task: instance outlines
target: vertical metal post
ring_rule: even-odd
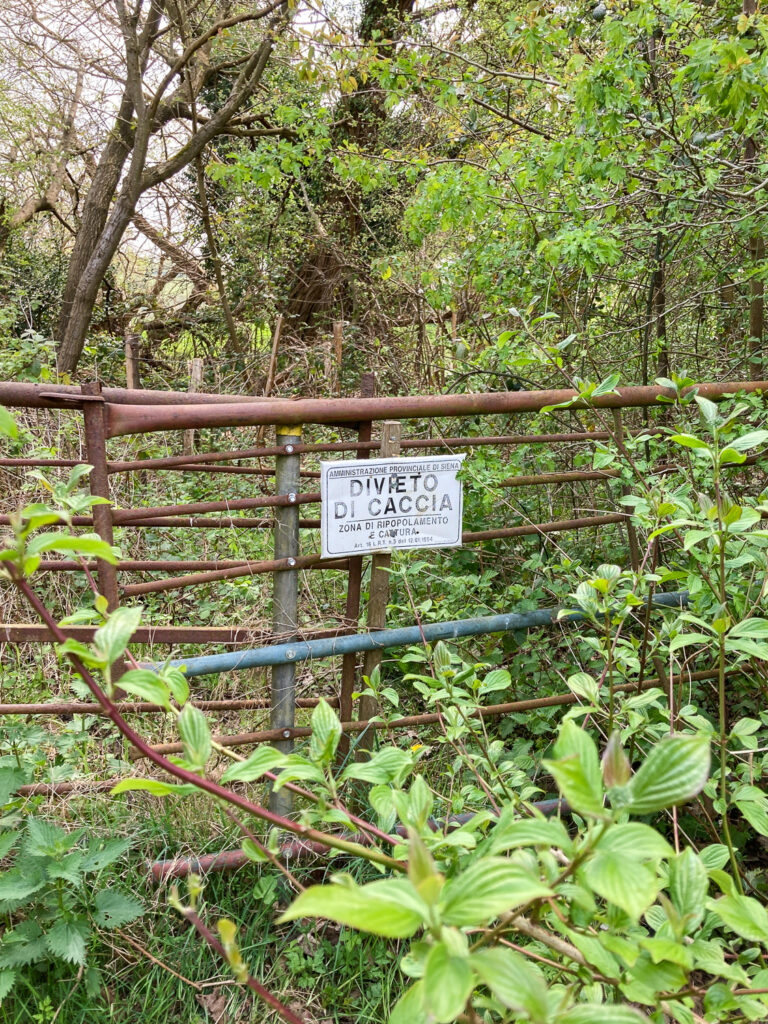
[[[368,629],[383,629],[386,625],[386,611],[389,595],[389,569],[391,562],[391,554],[373,554],[372,562],[367,621]],[[381,457],[399,457],[401,444],[401,422],[396,420],[387,420],[382,422],[381,449]],[[377,702],[371,697],[360,698],[359,713],[360,720],[368,720],[378,713]],[[382,651],[367,651],[364,657],[363,674],[369,678],[382,659]]]
[[[106,449],[106,427],[104,417],[104,404],[101,398],[101,385],[97,382],[81,385],[82,394],[91,397],[84,404],[85,445],[87,462],[93,467],[89,478],[91,495],[110,499]],[[108,611],[113,611],[119,605],[117,573],[116,567],[102,560],[97,560],[97,571],[100,591],[107,600]],[[92,509],[94,529],[101,539],[110,544],[114,543],[112,512],[110,504],[97,504]]]
[[[203,359],[199,357],[195,357],[190,362],[190,380],[188,389],[189,393],[196,393],[203,380]],[[183,434],[183,454],[190,455],[194,454],[195,442],[195,429],[185,430]]]
[[[291,570],[274,573],[273,596],[273,629],[275,634],[287,638],[296,634],[298,623],[298,570]],[[280,664],[272,667],[270,729],[292,729],[295,722],[295,664]],[[299,489],[300,455],[294,452],[294,446],[301,443],[302,426],[277,426],[277,445],[286,453],[276,456],[276,495],[298,495]],[[299,505],[290,505],[275,508],[274,558],[297,558],[299,553]],[[289,791],[283,789],[270,794],[270,807],[275,813],[288,814],[292,808],[292,798]],[[274,746],[286,753],[293,749],[293,741],[288,738],[276,742]]]
[[[137,333],[130,332],[125,335],[125,356],[126,386],[130,389],[141,389],[139,366],[140,337]]]
[[[363,560],[362,555],[349,558],[349,564],[345,613],[345,625],[357,627],[359,621],[362,572]],[[352,653],[343,655],[341,677],[340,700],[340,715],[343,722],[351,722],[352,712],[352,694],[355,687],[357,660],[357,655]],[[361,376],[360,393],[362,398],[373,397],[375,392],[375,374],[366,373]],[[372,430],[372,421],[363,421],[358,428],[358,441],[366,442],[371,440]],[[339,746],[339,753],[344,756],[349,752],[349,734],[343,734]],[[370,452],[367,448],[358,450],[357,457],[363,459],[370,457]]]

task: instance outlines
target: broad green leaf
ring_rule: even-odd
[[[199,768],[204,768],[211,754],[212,746],[212,739],[207,720],[203,712],[191,704],[186,704],[177,719],[177,725],[184,748],[184,753],[187,760]]]
[[[60,918],[45,935],[45,942],[49,952],[55,956],[68,962],[81,965],[85,963],[86,941],[90,933],[87,923],[81,919],[67,920]]]
[[[521,955],[506,947],[497,946],[470,954],[470,965],[480,979],[503,1005],[513,1010],[527,1014],[535,1024],[548,1019],[547,985],[542,972]]]
[[[693,966],[693,956],[688,946],[669,938],[647,937],[640,940],[640,946],[649,953],[654,964],[666,961],[682,966],[686,970],[691,970]]]
[[[692,435],[686,434],[671,435],[670,439],[678,444],[692,449],[701,450],[709,450],[709,445],[704,441]]]
[[[756,430],[747,433],[735,439],[729,440],[729,446],[738,451],[745,451],[768,442],[768,431],[764,430]]]
[[[25,767],[13,766],[0,767],[0,808],[4,807],[9,801],[14,793],[29,780],[29,772]]]
[[[669,861],[669,893],[674,907],[685,921],[685,934],[689,934],[703,921],[704,907],[709,885],[709,881],[706,868],[693,849],[689,847]]]
[[[116,564],[118,560],[111,546],[94,534],[79,535],[75,536],[63,533],[46,533],[33,538],[27,545],[27,555],[36,556],[46,552],[64,553],[69,552],[99,558],[111,564]]]
[[[443,921],[460,927],[484,924],[501,914],[535,899],[552,896],[552,890],[524,868],[502,857],[487,857],[476,861],[465,871],[453,877],[444,887],[441,902]]]
[[[591,737],[570,719],[561,728],[559,736],[554,748],[555,760],[544,761],[544,766],[554,777],[563,796],[574,809],[580,813],[589,815],[600,816],[604,815],[602,778],[597,748]]]
[[[312,713],[311,719],[312,733],[310,741],[309,754],[312,760],[325,765],[333,758],[342,733],[340,720],[335,712],[325,700],[321,698]]]
[[[576,695],[583,698],[591,704],[597,704],[599,697],[599,688],[597,682],[592,676],[585,672],[581,672],[571,675],[566,681],[568,688]]]
[[[590,886],[603,898],[621,908],[631,918],[636,921],[655,900],[661,887],[655,872],[641,861],[628,862],[625,854],[613,852],[603,852],[598,848],[597,852],[586,864],[585,873]]]
[[[710,759],[710,738],[703,735],[676,735],[664,739],[654,746],[645,760],[626,787],[627,807],[633,813],[643,815],[684,803],[699,793],[709,777]]]
[[[124,692],[137,697],[141,700],[156,704],[170,710],[170,696],[166,686],[155,673],[147,669],[131,669],[120,676],[119,685]]]
[[[572,849],[572,842],[565,827],[559,819],[547,819],[539,817],[524,818],[520,817],[508,820],[512,816],[504,813],[488,839],[488,848],[491,853],[496,854],[520,847],[534,846],[553,847],[558,848],[567,853]]]
[[[424,1008],[423,997],[423,985],[422,981],[416,981],[398,1001],[390,1012],[388,1019],[388,1024],[429,1024],[429,1018]]]
[[[137,607],[121,607],[112,612],[104,626],[97,630],[94,637],[94,645],[111,664],[121,656],[128,644],[133,634],[140,624],[141,616],[141,609]]]
[[[591,1004],[585,1003],[573,1007],[559,1015],[555,1018],[556,1024],[647,1024],[648,1018],[637,1010],[625,1004]]]
[[[699,857],[708,872],[722,868],[727,862],[729,858],[729,852],[727,847],[722,844],[712,844],[700,850]]]
[[[734,802],[743,816],[749,823],[760,835],[768,837],[768,815],[765,806],[755,801],[743,799],[743,800],[736,799]]]
[[[143,915],[144,907],[140,901],[116,889],[104,889],[97,893],[94,900],[96,911],[94,915],[95,923],[100,927],[108,929],[117,928],[134,920]]]
[[[768,910],[756,899],[740,895],[728,895],[715,900],[709,899],[706,904],[707,908],[712,911],[731,929],[738,935],[750,941],[758,941],[768,945]]]
[[[362,762],[354,762],[346,767],[340,776],[342,780],[352,778],[377,784],[391,783],[402,779],[404,775],[414,762],[413,755],[409,752],[396,747],[384,747],[375,753],[370,760]]]
[[[130,778],[119,781],[110,792],[110,796],[131,791],[144,791],[156,796],[187,795],[198,791],[198,787],[191,783],[183,784],[172,784],[153,779]]]
[[[174,700],[181,706],[185,704],[189,697],[189,684],[187,678],[181,670],[175,667],[170,666],[166,666],[158,674],[169,690]]]
[[[636,822],[631,822],[611,826],[601,838],[598,847],[600,853],[608,852],[626,857],[628,861],[649,859],[660,860],[672,855],[673,849],[660,833],[648,825]]]
[[[731,447],[726,447],[720,451],[718,459],[720,465],[737,464],[743,464],[746,460],[746,456]]]
[[[117,839],[111,840],[93,839],[89,845],[80,866],[83,873],[88,873],[102,870],[116,861],[130,848],[130,840]]]
[[[281,764],[285,759],[285,755],[271,746],[265,744],[258,747],[245,761],[232,764],[226,769],[221,778],[222,782],[240,781],[249,782],[262,778],[266,772],[270,771]]]
[[[474,979],[467,957],[452,956],[444,942],[437,942],[431,949],[426,961],[422,985],[423,1004],[430,1020],[434,1020],[440,1024],[449,1024],[463,1012],[466,1002],[474,987]]]
[[[0,1004],[14,987],[16,979],[16,971],[9,969],[2,969],[0,972]],[[0,407],[0,414],[4,408]]]
[[[10,437],[14,439],[18,437],[18,429],[14,418],[5,406],[0,406],[0,436]],[[2,998],[1,993],[0,998]]]
[[[504,669],[494,669],[485,676],[482,681],[479,688],[479,692],[483,694],[505,690],[511,685],[511,677],[509,672]]]
[[[322,917],[356,929],[390,938],[406,938],[411,936],[423,925],[428,913],[426,905],[419,901],[409,882],[399,879],[390,879],[361,886],[338,883],[312,886],[303,891],[279,919],[281,923],[305,917]],[[420,902],[423,907],[422,913],[416,909]]]
[[[768,638],[768,620],[756,617],[751,617],[736,624],[729,630],[728,637],[745,637],[757,639],[764,639]]]

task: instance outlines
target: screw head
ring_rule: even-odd
[[[293,648],[288,648],[285,653],[286,653],[286,658],[290,660],[296,657],[296,650]]]
[[[284,729],[282,733],[283,737],[286,739],[290,739],[292,733],[290,729]]]
[[[289,444],[285,446],[285,452],[288,454],[292,454],[294,451],[294,446],[291,444]]]
[[[289,566],[295,566],[296,564],[296,559],[292,557],[288,557],[288,562]]]
[[[288,497],[289,502],[291,503],[295,503],[297,498],[297,494],[294,492],[289,492]]]

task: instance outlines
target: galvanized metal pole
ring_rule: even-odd
[[[275,634],[291,636],[296,632],[298,624],[298,570],[274,573],[273,598],[273,629]],[[270,724],[272,729],[292,730],[295,720],[295,663],[274,665],[272,671]],[[276,428],[277,444],[286,453],[276,456],[276,494],[296,497],[299,491],[300,455],[293,450],[301,442],[302,428],[295,425]],[[298,559],[299,550],[299,505],[277,506],[275,514],[274,559]],[[270,793],[270,809],[284,816],[292,810],[292,796],[288,789]],[[275,747],[284,752],[291,752],[294,742],[288,738],[276,742]]]
[[[83,404],[85,435],[86,457],[92,468],[89,479],[91,495],[109,499],[109,478],[106,453],[106,427],[104,417],[104,404],[101,394],[101,385],[97,382],[81,385],[82,394],[91,398]],[[97,561],[97,570],[100,591],[107,601],[108,610],[112,611],[119,605],[117,573],[115,567],[102,560]],[[112,508],[109,504],[94,505],[92,512],[94,529],[101,539],[110,544],[114,544]]]

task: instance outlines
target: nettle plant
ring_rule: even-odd
[[[29,584],[40,537],[23,514],[16,519],[15,542],[2,557],[6,573],[59,641],[60,649],[122,734],[148,762],[171,778],[128,778],[112,791],[141,790],[167,799],[205,791],[242,830],[244,851],[252,860],[286,875],[298,894],[281,921],[322,918],[402,943],[403,994],[391,1009],[389,1024],[431,1024],[435,1022],[566,1024],[764,1020],[768,1014],[768,916],[757,877],[744,868],[730,833],[729,814],[747,802],[762,810],[762,790],[743,778],[734,739],[747,748],[758,730],[739,721],[728,729],[723,679],[731,668],[768,659],[767,624],[757,616],[765,544],[756,513],[731,505],[723,489],[720,468],[764,439],[736,434],[734,415],[722,418],[703,405],[710,438],[690,450],[708,453],[715,498],[693,510],[694,483],[674,498],[651,489],[634,501],[635,520],[648,534],[648,550],[638,573],[605,565],[578,586],[570,604],[585,616],[580,635],[594,660],[568,681],[578,699],[540,767],[527,752],[518,760],[487,734],[478,711],[511,683],[506,669],[463,664],[445,645],[410,651],[406,680],[438,714],[438,741],[453,753],[451,795],[436,793],[419,749],[402,749],[389,736],[368,760],[338,763],[342,726],[332,708],[322,700],[312,713],[312,739],[301,752],[285,754],[263,745],[245,759],[214,741],[206,716],[190,702],[185,677],[171,668],[155,673],[134,664],[127,645],[140,613],[127,607],[106,616],[90,647],[69,642]],[[691,706],[663,705],[663,690],[626,695],[624,680],[638,681],[649,658],[670,664],[690,649],[695,657],[710,646],[718,661],[718,722]],[[247,985],[288,1022],[302,1020],[250,975],[237,944],[237,926],[225,918],[212,930],[204,920],[203,884],[193,876],[184,897],[174,892],[172,903]],[[127,723],[115,706],[111,668],[121,658],[130,664],[118,682],[123,693],[160,703],[175,718],[183,756],[165,758]],[[339,871],[325,884],[305,888],[279,858],[281,835],[324,844]],[[692,606],[643,620],[643,606],[660,584],[678,580],[683,572]],[[261,780],[294,791],[296,817],[281,817],[254,799],[241,786]],[[715,828],[714,842],[692,842],[679,822],[679,809],[704,801]],[[650,555],[669,533],[679,543],[686,568],[662,567]],[[560,795],[549,818],[531,802],[542,786],[541,768]],[[399,694],[373,674],[368,691],[394,709]],[[714,738],[720,756],[710,778],[710,746]],[[76,537],[64,549],[79,555]],[[87,553],[115,557],[103,548]],[[221,775],[219,759],[232,761]],[[739,582],[726,586],[729,571]]]

